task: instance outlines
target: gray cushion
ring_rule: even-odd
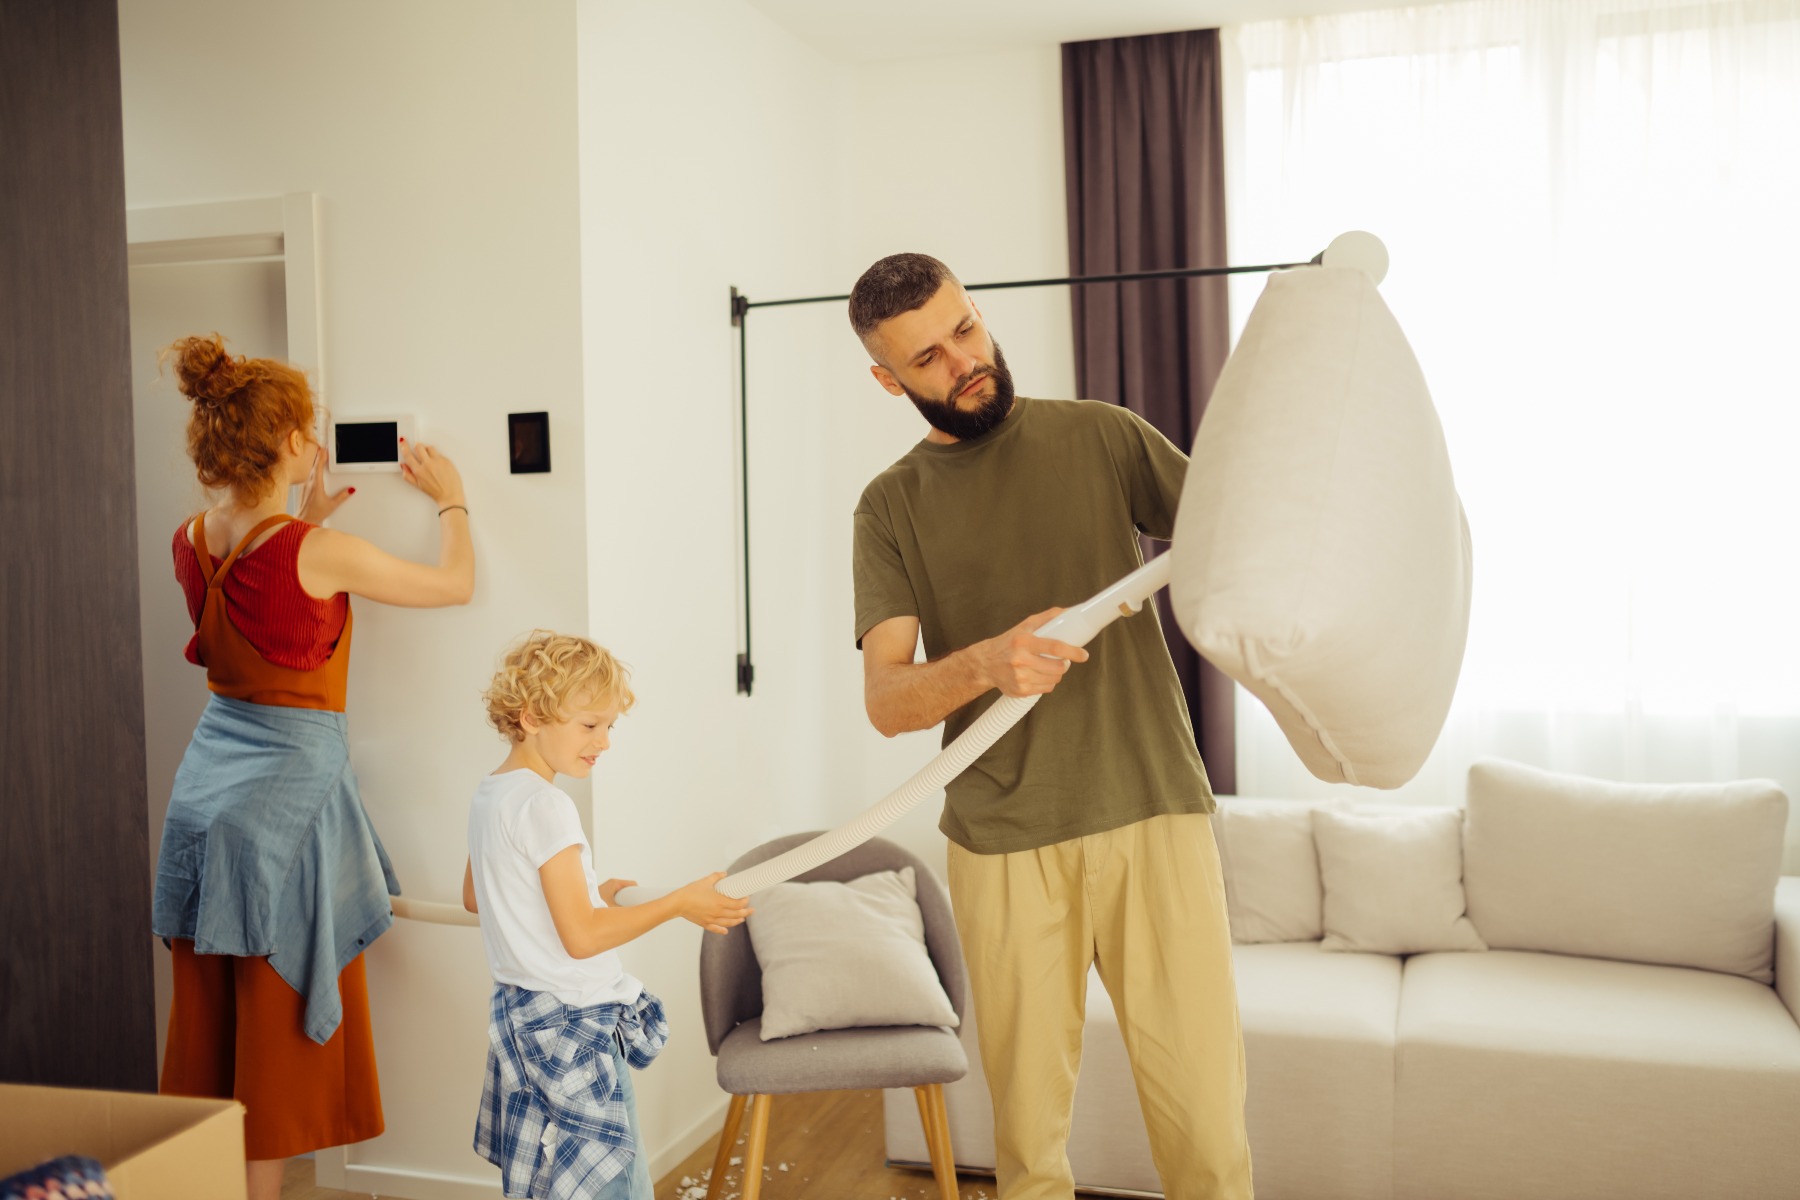
[[[720,1087],[736,1095],[797,1093],[809,1091],[912,1087],[961,1079],[968,1071],[968,1062],[956,1033],[924,1026],[874,1027],[826,1031],[767,1041],[761,1039],[759,1018],[753,1018],[734,1029],[719,1048],[717,1076]]]
[[[845,881],[783,882],[759,892],[748,925],[763,981],[762,1038],[769,1040],[824,1030],[905,1025],[952,1027],[959,1023],[926,950],[922,915],[916,901],[916,870],[910,866]]]
[[[872,1070],[903,1070],[903,1064],[846,1063],[843,1071],[835,1074],[825,1066],[838,1061],[838,1052],[822,1049],[827,1039],[863,1039],[852,1054],[902,1049],[914,1062],[913,1049],[934,1037],[956,1042],[956,1035],[928,1027],[913,1027],[897,1040],[881,1036],[895,1031],[885,1028],[837,1031],[764,1044],[759,1038],[762,1004],[761,975],[746,926],[738,926],[725,935],[707,935],[702,942],[700,961],[701,1002],[709,1046],[718,1057],[720,1082],[740,1095],[758,1091],[756,1086],[731,1087],[725,1080],[759,1080],[763,1067],[742,1071],[736,1061],[741,1052],[749,1063],[787,1064],[769,1072],[772,1079],[806,1080],[793,1086],[760,1090],[830,1090],[883,1085],[858,1082]],[[799,881],[833,880],[846,881],[880,871],[913,867],[927,950],[955,1014],[965,1018],[966,974],[946,888],[919,858],[890,841],[877,838],[800,876]],[[815,835],[804,832],[777,839],[744,854],[730,868],[737,871],[774,857]],[[939,1061],[926,1052],[916,1058],[934,1071],[954,1068],[954,1079],[967,1071],[967,1059],[958,1053]],[[778,1056],[791,1049],[819,1060],[803,1069]],[[885,1085],[909,1087],[942,1079],[919,1078]],[[818,1044],[818,1051],[803,1048]]]

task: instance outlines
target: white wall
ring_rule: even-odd
[[[240,5],[223,0],[122,0],[128,204],[138,207],[309,191],[320,194],[326,399],[336,413],[411,410],[468,477],[481,579],[471,608],[419,614],[359,604],[350,696],[354,755],[367,802],[411,895],[452,901],[461,875],[467,794],[503,751],[484,727],[476,695],[506,642],[535,624],[591,633],[633,665],[640,706],[620,726],[592,787],[597,865],[604,874],[679,883],[776,834],[833,824],[873,802],[934,753],[935,732],[886,741],[867,727],[851,627],[850,512],[864,483],[924,433],[916,412],[875,386],[838,305],[754,312],[750,344],[755,695],[737,696],[736,342],[725,313],[731,284],[761,299],[846,291],[869,261],[900,248],[934,252],[970,281],[1065,272],[1058,58],[1054,49],[850,69],[833,63],[741,0],[589,0],[503,9],[470,1]],[[455,1194],[490,1175],[467,1148],[483,1050],[487,978],[473,931],[401,925],[370,952],[388,1134],[351,1152],[357,1182],[391,1195]],[[676,1038],[639,1091],[652,1161],[663,1166],[712,1130],[721,1104],[699,1020],[695,928],[680,924],[627,947],[626,963],[670,1002]],[[1026,395],[1073,395],[1065,293],[997,292],[981,300]],[[335,524],[418,558],[435,547],[430,507],[392,478],[365,478]],[[506,474],[504,413],[543,408],[552,414],[555,472],[531,478]],[[934,805],[896,830],[899,840],[941,865]]]
[[[120,11],[128,205],[139,207],[311,191],[320,194],[325,399],[337,414],[400,410],[418,414],[422,434],[456,459],[466,476],[480,574],[473,606],[425,613],[357,604],[349,702],[354,757],[367,804],[410,895],[449,902],[460,894],[467,796],[505,751],[483,722],[478,696],[504,643],[535,624],[582,631],[587,623],[587,522],[582,403],[573,0],[508,7],[465,0],[334,0],[248,5],[227,0],[122,0]],[[389,1133],[351,1156],[393,1171],[493,1177],[468,1148],[485,1046],[486,970],[475,931],[412,928],[384,937],[368,955]],[[415,559],[434,556],[438,532],[431,503],[390,476],[359,476],[357,495],[332,523]],[[551,413],[554,471],[546,476],[508,475],[505,413],[524,409]],[[165,566],[146,574],[144,588],[174,588]],[[151,529],[172,528],[182,513],[143,514]],[[182,686],[195,693],[204,686],[198,670]]]
[[[726,314],[731,285],[759,300],[845,292],[873,259],[902,248],[935,252],[970,280],[1065,272],[1058,62],[1056,50],[843,70],[738,0],[580,4],[584,312],[591,475],[590,591],[593,633],[633,664],[640,706],[621,727],[596,787],[596,821],[618,844],[596,846],[602,872],[676,883],[690,878],[777,834],[833,825],[874,802],[935,753],[935,732],[884,741],[864,718],[850,583],[850,514],[864,484],[924,434],[921,418],[874,383],[839,304],[751,312],[749,343],[754,695],[735,694],[733,669],[739,626],[735,339]],[[669,1003],[676,1038],[638,1090],[647,1137],[664,1162],[715,1130],[722,1103],[700,1024],[695,968],[699,931],[669,926],[626,949],[627,964]],[[982,304],[998,327],[1024,392],[1072,395],[1067,298],[1055,292],[998,294]],[[936,805],[925,805],[894,832],[897,839],[941,867]],[[987,166],[967,180],[971,157]]]
[[[639,705],[620,725],[595,783],[596,859],[601,874],[678,884],[718,868],[774,833],[818,824],[827,805],[821,727],[830,697],[817,685],[829,650],[818,632],[835,620],[819,570],[832,502],[822,485],[823,409],[828,403],[823,339],[814,332],[756,337],[750,345],[757,388],[752,419],[756,690],[746,699],[734,688],[739,618],[735,348],[727,301],[732,284],[773,296],[835,288],[836,126],[844,82],[839,70],[740,0],[579,3],[582,258],[590,478],[589,592],[592,634],[631,663]],[[676,922],[625,948],[626,965],[668,1004],[675,1036],[637,1091],[647,1141],[667,1159],[716,1129],[722,1102],[701,1026],[696,967],[700,930]]]

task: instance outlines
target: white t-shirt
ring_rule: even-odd
[[[494,980],[552,994],[564,1005],[583,1007],[609,1002],[634,1003],[642,990],[642,984],[624,971],[616,950],[577,960],[568,953],[555,930],[538,869],[563,849],[577,844],[591,905],[601,906],[591,852],[571,797],[528,768],[487,776],[477,788],[471,804],[468,830],[469,852],[483,938]]]

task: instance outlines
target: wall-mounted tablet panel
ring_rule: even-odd
[[[327,439],[330,456],[329,469],[335,472],[358,473],[394,472],[400,471],[400,441],[416,441],[416,421],[410,416],[383,415],[353,418],[336,418],[332,420]]]

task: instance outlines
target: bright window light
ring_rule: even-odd
[[[1441,414],[1476,545],[1476,591],[1468,658],[1433,790],[1485,753],[1622,778],[1694,778],[1776,773],[1800,802],[1800,264],[1800,3],[1473,3],[1247,25],[1226,32],[1232,261],[1280,261],[1315,251],[1345,229],[1366,229],[1386,241],[1392,264],[1382,292],[1413,343]],[[1240,735],[1240,788],[1312,791],[1262,739],[1274,725],[1252,710]],[[1235,280],[1233,321],[1241,326],[1261,283]]]

